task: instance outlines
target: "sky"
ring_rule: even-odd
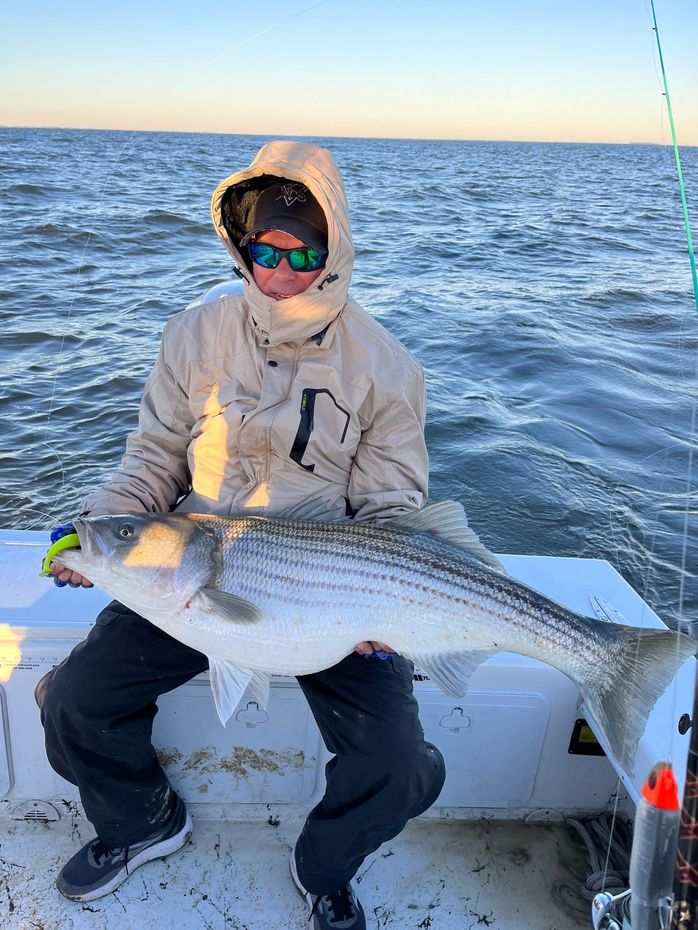
[[[132,129],[276,135],[652,143],[672,142],[648,0],[406,0],[195,0],[119,0],[113,3],[90,0],[2,0],[0,43],[0,125]],[[680,145],[698,145],[698,3],[694,0],[654,0]]]

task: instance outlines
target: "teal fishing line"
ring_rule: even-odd
[[[674,874],[672,902],[668,918],[668,926],[673,930],[677,930],[681,927],[695,927],[698,914],[698,896],[695,883],[691,876],[695,871],[695,847],[692,840],[691,829],[695,825],[697,813],[695,797],[687,790],[684,796],[680,823],[676,865]],[[653,0],[650,0],[653,22],[660,62],[674,150],[691,267],[695,303],[698,311],[698,281],[684,186],[671,104]],[[681,570],[679,592],[679,630],[682,626],[688,533],[688,519],[692,481],[693,453],[696,424],[696,404],[694,399],[692,407],[690,440],[688,448],[688,467]],[[686,789],[695,782],[698,774],[696,763],[696,735],[695,722],[698,715],[698,678],[697,674],[693,714],[694,724],[689,747],[685,781]],[[698,374],[698,354],[696,360],[696,370]]]
[[[668,85],[664,63],[654,4],[653,0],[651,0],[651,7],[654,31],[656,39],[668,112],[679,184],[682,207],[688,245],[689,259],[691,267],[694,296],[697,312],[698,310],[698,278],[686,197],[679,152]]]
[[[684,218],[692,276],[695,303],[698,311],[698,279],[684,184],[668,86],[654,4],[653,0],[650,0],[653,23],[666,99],[676,164]],[[696,433],[696,406],[694,402],[692,408],[690,436],[691,440],[688,446],[688,470],[686,494],[686,506],[684,514],[684,542],[679,583],[679,622],[681,622],[685,580],[686,574],[689,503],[691,498],[694,440]],[[698,355],[696,361],[696,371],[698,374]]]

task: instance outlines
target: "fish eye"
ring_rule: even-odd
[[[121,538],[126,539],[133,537],[134,530],[133,526],[128,523],[124,523],[119,526],[118,530],[118,534]]]

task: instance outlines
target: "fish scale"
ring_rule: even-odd
[[[444,544],[426,537],[412,538],[407,534],[390,533],[370,525],[355,527],[347,542],[343,525],[312,524],[297,534],[292,544],[287,546],[288,533],[283,532],[283,521],[258,523],[248,519],[243,530],[244,548],[239,554],[240,561],[255,564],[263,554],[266,560],[274,562],[274,570],[263,574],[264,583],[257,587],[253,584],[240,586],[231,571],[223,574],[220,582],[223,589],[235,594],[241,588],[253,596],[263,596],[283,603],[285,599],[276,582],[286,576],[303,580],[308,602],[318,589],[334,592],[338,587],[330,580],[338,574],[355,579],[354,584],[346,583],[339,590],[373,597],[376,591],[387,592],[403,604],[410,603],[438,608],[443,602],[460,611],[482,609],[503,625],[500,643],[510,638],[511,629],[521,623],[527,631],[535,620],[551,637],[542,637],[541,651],[552,645],[559,645],[560,613],[567,611],[558,605],[548,611],[535,610],[535,602],[519,584],[511,579],[491,577],[486,587],[480,580],[482,567],[473,568],[467,554],[449,546],[447,559]],[[579,642],[583,632],[573,623],[568,626],[565,635]],[[361,558],[356,555],[357,543],[361,545]],[[411,547],[409,556],[404,553],[406,543]],[[420,555],[419,570],[414,568],[415,561]],[[415,597],[413,592],[420,592],[424,597]]]
[[[647,630],[604,622],[575,613],[507,575],[468,526],[461,505],[443,501],[388,523],[323,523],[310,519],[168,514],[82,518],[74,522],[82,547],[62,552],[60,559],[176,638],[207,655],[216,707],[224,723],[249,686],[262,706],[267,699],[269,674],[302,675],[332,667],[365,641],[383,642],[411,660],[448,694],[463,696],[473,669],[498,651],[510,651],[549,663],[573,680],[618,762],[630,771],[636,746],[653,705],[697,644],[690,637],[665,630]]]

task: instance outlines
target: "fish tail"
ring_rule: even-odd
[[[645,729],[650,713],[686,659],[695,654],[698,643],[687,635],[668,630],[640,629],[619,624],[609,624],[608,632],[613,638],[609,645],[609,663],[605,670],[607,675],[601,684],[586,682],[581,688],[587,707],[605,738],[611,751],[626,772],[633,775],[633,766],[638,743]]]

